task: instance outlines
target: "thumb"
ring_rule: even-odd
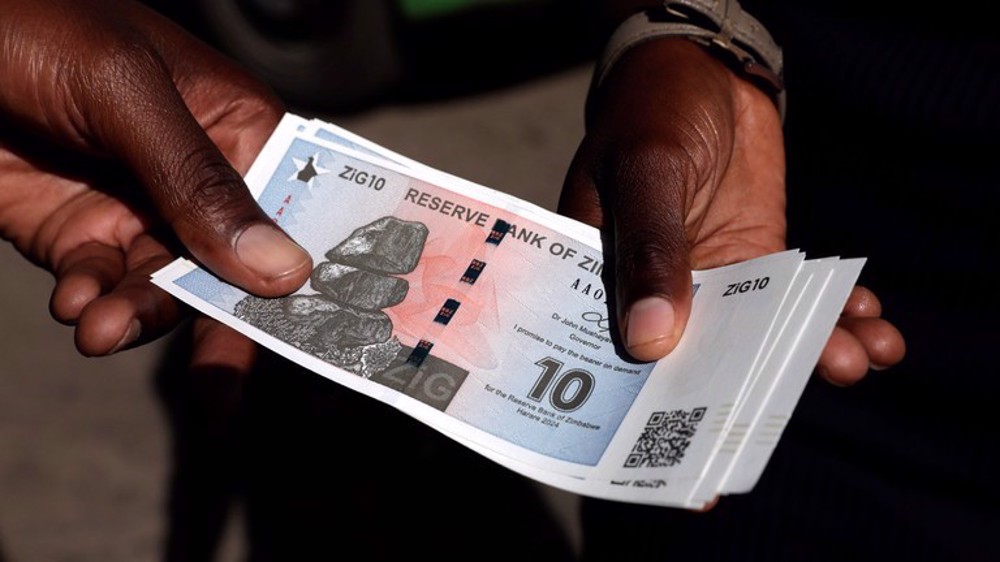
[[[125,161],[141,183],[160,218],[168,224],[193,257],[217,275],[259,296],[278,296],[292,292],[306,281],[312,266],[310,255],[269,219],[251,196],[243,180],[208,136],[191,113],[175,87],[167,68],[154,52],[120,58],[118,73],[129,78],[114,81],[112,86],[101,89],[90,101],[89,124],[104,145]],[[230,100],[236,104],[256,100]]]
[[[682,179],[663,166],[669,156],[654,151],[645,155],[635,153],[599,174],[588,173],[589,164],[580,152],[570,168],[560,210],[594,224],[593,207],[585,202],[599,200],[602,226],[605,238],[605,260],[609,293],[614,295],[619,334],[628,352],[636,360],[649,361],[660,359],[675,348],[686,326],[691,311],[692,281],[688,246],[684,227]]]
[[[692,275],[682,213],[682,202],[670,196],[674,191],[648,184],[648,178],[657,177],[647,171],[621,177],[614,195],[615,202],[610,212],[618,321],[626,348],[635,359],[649,361],[659,359],[673,350],[681,337],[690,315],[692,294]]]

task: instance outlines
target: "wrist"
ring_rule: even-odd
[[[701,45],[720,60],[725,63],[738,75],[766,93],[776,105],[783,121],[785,112],[782,51],[761,23],[742,10],[737,0],[666,0],[659,7],[646,9],[627,18],[618,27],[607,42],[595,69],[592,89],[597,89],[621,57],[633,47],[649,40],[666,37],[683,37]]]

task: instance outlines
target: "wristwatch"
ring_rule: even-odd
[[[649,39],[666,36],[684,37],[707,47],[719,55],[736,70],[771,96],[777,106],[783,120],[785,112],[782,51],[762,24],[742,9],[737,0],[666,0],[660,8],[649,9],[629,17],[617,28],[608,41],[595,69],[593,87],[598,87],[619,58],[630,48]]]

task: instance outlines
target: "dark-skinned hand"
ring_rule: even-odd
[[[598,89],[589,96],[587,132],[568,173],[560,203],[560,212],[602,228],[615,264],[614,285],[619,330],[626,347],[636,359],[651,361],[669,354],[682,335],[691,311],[691,271],[726,265],[785,249],[785,164],[781,121],[777,108],[764,91],[740,77],[701,46],[684,38],[661,38],[640,43],[624,54]],[[864,377],[870,367],[885,368],[901,360],[906,349],[903,337],[891,323],[882,318],[878,298],[867,288],[855,287],[817,365],[817,372],[836,385],[848,385]]]
[[[52,272],[56,281],[50,304],[52,316],[75,327],[76,346],[84,355],[105,355],[145,342],[171,329],[182,315],[177,303],[148,281],[149,275],[183,251],[223,278],[257,295],[278,296],[295,290],[309,277],[311,258],[268,219],[251,198],[241,178],[282,115],[283,108],[274,95],[232,63],[173,24],[138,3],[124,0],[0,0],[0,77],[0,233],[28,259]],[[200,340],[247,354],[253,351],[232,332],[208,323],[199,328]]]
[[[691,312],[692,271],[721,266],[785,250],[785,163],[781,117],[772,99],[759,87],[740,77],[701,46],[683,37],[648,39],[625,53],[587,99],[587,131],[567,174],[559,206],[560,212],[602,229],[606,242],[606,263],[613,263],[612,281],[619,334],[629,353],[638,360],[654,361],[670,353],[680,340]],[[816,366],[816,373],[840,387],[858,382],[871,368],[880,369],[899,363],[905,352],[905,341],[896,327],[881,317],[880,301],[869,289],[857,285],[852,292]],[[620,21],[640,8],[660,3],[627,1],[606,3],[610,21]]]

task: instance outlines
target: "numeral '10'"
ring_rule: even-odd
[[[564,363],[550,357],[546,357],[534,364],[543,367],[543,371],[528,395],[529,399],[539,402],[548,394],[551,405],[558,411],[567,412],[573,411],[581,407],[592,393],[595,383],[595,377],[590,373],[580,369],[571,369],[559,375],[559,371]],[[553,386],[550,393],[549,386]]]

